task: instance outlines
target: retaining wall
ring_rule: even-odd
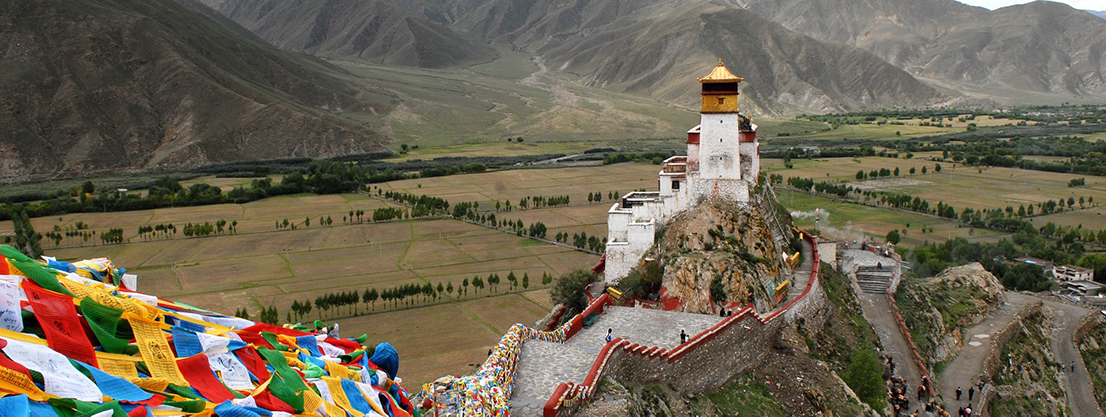
[[[990,338],[990,347],[981,367],[981,373],[977,379],[990,381],[1002,366],[1001,352],[1010,339],[1017,333],[1023,321],[1027,317],[1040,311],[1043,302],[1037,301],[1028,305],[1018,312],[1007,326],[994,334]],[[987,407],[996,390],[994,384],[986,384],[984,388],[979,394],[979,414],[984,415],[988,412]]]
[[[818,278],[820,264],[816,238],[802,231],[803,238],[812,246],[812,269],[811,276],[803,293],[763,319],[749,306],[671,350],[641,345],[620,339],[612,340],[603,347],[586,377],[581,383],[560,383],[542,411],[545,417],[569,415],[588,400],[594,392],[600,379],[607,373],[621,381],[646,382],[665,382],[684,395],[695,394],[716,389],[760,360],[767,353],[781,326],[807,314],[812,314],[825,305],[825,296]],[[579,329],[574,323],[570,331]]]

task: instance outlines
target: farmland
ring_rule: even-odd
[[[85,213],[32,219],[37,230],[66,229],[80,222],[91,230],[124,229],[125,244],[91,246],[99,240],[66,239],[58,247],[44,241],[47,254],[70,260],[105,256],[140,276],[139,290],[216,311],[231,312],[244,306],[253,316],[263,307],[276,306],[283,321],[293,301],[309,301],[327,293],[393,288],[406,284],[452,285],[455,290],[440,299],[417,297],[397,302],[379,301],[322,312],[313,309],[304,319],[340,320],[345,337],[367,332],[372,342],[387,341],[395,344],[405,359],[403,376],[410,388],[446,373],[465,373],[481,362],[488,348],[515,322],[531,324],[551,307],[543,275],[556,276],[577,268],[590,268],[599,258],[595,255],[448,218],[428,218],[383,222],[360,222],[348,213],[402,205],[376,196],[387,191],[439,197],[454,203],[470,201],[479,203],[479,211],[504,220],[546,223],[549,237],[561,232],[606,236],[606,214],[612,195],[639,189],[655,189],[658,165],[627,163],[613,165],[523,169],[396,181],[378,184],[368,194],[288,195],[246,203],[172,208],[114,213]],[[779,160],[764,160],[765,173],[843,182],[869,190],[904,192],[960,207],[995,208],[1068,197],[1106,198],[1106,180],[1090,176],[1083,187],[1066,186],[1075,175],[1004,168],[946,167],[938,174],[928,154],[920,153],[912,159],[873,157],[793,160],[790,170]],[[876,238],[898,228],[907,247],[958,237],[991,242],[1009,235],[991,230],[962,227],[956,221],[923,214],[857,204],[780,188],[776,191],[782,203],[796,213],[796,224],[848,239],[860,233]],[[139,225],[211,222],[218,220],[235,221],[238,231],[202,237],[143,237],[136,232]],[[1088,206],[1034,219],[1034,223],[1052,222],[1098,229],[1106,227],[1099,206]],[[494,274],[504,277],[511,273],[529,276],[528,288],[513,288],[506,282],[479,290],[471,286],[461,296],[464,280]],[[568,196],[571,202],[566,206],[519,209],[519,200],[535,196]],[[901,176],[857,181],[855,171],[899,167]],[[198,180],[227,188],[245,183],[243,179]],[[823,213],[817,225],[809,214],[818,207]],[[11,222],[2,222],[0,233],[10,232]],[[599,193],[601,201],[589,203],[588,196]],[[276,227],[286,219],[296,227]],[[319,220],[332,219],[326,227]],[[920,173],[906,174],[911,167]]]

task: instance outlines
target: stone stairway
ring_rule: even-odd
[[[614,337],[649,346],[655,346],[670,349],[678,345],[681,328],[691,337],[706,330],[722,319],[716,315],[698,314],[624,307],[611,307],[591,326],[583,329],[567,342],[563,344],[533,340],[524,343],[520,355],[514,390],[511,399],[511,416],[536,417],[541,415],[543,407],[559,383],[566,382],[580,383],[584,380],[603,346],[607,329],[612,329]]]
[[[888,266],[879,267],[875,266],[859,266],[856,272],[856,279],[859,286],[866,294],[883,294],[887,291],[889,283],[894,278],[895,270]]]

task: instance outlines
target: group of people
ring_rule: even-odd
[[[967,397],[968,404],[964,407],[959,407],[958,416],[965,417],[969,417],[973,414],[973,409],[971,404],[974,399],[974,396],[977,391],[976,386],[970,386],[967,392],[968,396]],[[956,401],[960,402],[963,395],[963,391],[961,387],[957,387],[955,392],[956,396]],[[980,380],[978,384],[978,391],[982,393],[984,386],[984,381]]]
[[[891,377],[891,391],[890,395],[892,407],[895,416],[899,416],[904,411],[909,410],[910,402],[906,395],[907,389],[907,383],[903,377]]]

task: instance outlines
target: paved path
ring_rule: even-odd
[[[718,323],[720,318],[714,315],[672,312],[624,307],[610,307],[591,327],[585,328],[563,344],[531,340],[523,344],[515,381],[516,385],[511,400],[511,415],[525,417],[541,415],[542,409],[558,384],[565,382],[579,383],[583,381],[605,343],[605,337],[608,327],[613,329],[613,337],[620,337],[631,342],[665,348],[672,348],[679,344],[680,329],[684,329],[688,335],[695,335]]]
[[[880,340],[884,355],[889,355],[895,363],[895,375],[904,378],[908,386],[907,396],[910,400],[911,408],[908,413],[918,408],[920,404],[916,399],[915,389],[921,382],[921,371],[916,364],[910,349],[909,343],[903,334],[894,315],[889,297],[885,294],[872,294],[860,293],[859,296],[864,316],[872,325]]]
[[[968,404],[968,391],[970,387],[978,385],[978,377],[982,370],[982,364],[989,352],[991,344],[991,337],[1011,323],[1015,315],[1028,305],[1038,300],[1034,297],[1012,292],[1006,292],[1002,304],[980,323],[963,331],[962,350],[958,355],[947,367],[937,382],[936,388],[944,401],[946,410],[953,410]],[[964,391],[960,402],[956,401],[955,391],[958,386]]]
[[[813,252],[810,244],[807,240],[802,240],[802,250],[803,262],[794,270],[793,285],[788,291],[787,298],[782,304],[783,305],[801,295],[806,288],[810,280],[810,276],[813,266]]]
[[[1052,331],[1052,347],[1058,361],[1062,364],[1068,364],[1068,370],[1062,378],[1068,398],[1069,406],[1074,416],[1104,416],[1095,400],[1092,383],[1090,379],[1080,353],[1072,340],[1073,335],[1084,317],[1088,314],[1094,312],[1093,310],[1052,300],[1044,300],[1044,305],[1052,310],[1055,319]],[[1073,361],[1077,364],[1075,372],[1071,372],[1070,365]]]
[[[679,333],[682,328],[691,337],[716,324],[722,319],[716,315],[675,312],[624,307],[611,307],[590,327],[582,330],[564,344],[530,340],[523,344],[511,400],[511,415],[525,417],[541,415],[542,409],[558,384],[565,382],[579,383],[584,380],[603,346],[607,328],[613,329],[613,337],[620,337],[631,342],[671,349],[679,344]],[[794,299],[806,289],[813,266],[813,253],[810,244],[803,240],[803,262],[794,272],[793,285],[788,294],[788,300]]]

